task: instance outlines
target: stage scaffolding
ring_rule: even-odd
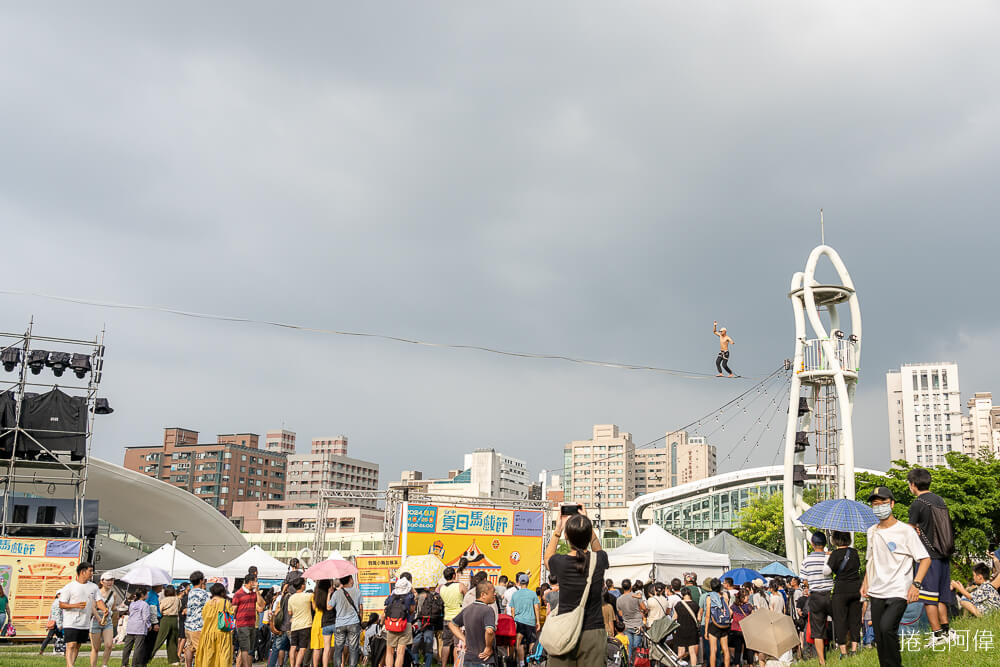
[[[0,428],[0,483],[0,536],[31,536],[32,530],[42,525],[51,528],[51,524],[37,521],[38,517],[15,517],[14,494],[45,498],[50,497],[71,498],[73,502],[73,517],[56,525],[65,530],[65,537],[83,538],[85,525],[84,505],[98,391],[103,373],[104,351],[104,330],[90,340],[36,335],[33,319],[23,333],[0,332],[0,351],[6,366],[0,372],[0,399],[13,402],[13,421]],[[83,431],[32,428],[28,430],[22,427],[26,397],[47,392],[57,389],[76,400],[85,412]],[[82,452],[69,452],[41,442],[57,435],[85,437]],[[52,354],[66,353],[86,356],[89,369],[80,361],[77,368],[65,365],[65,358],[60,359]],[[64,376],[54,377],[53,367],[59,368],[61,363]],[[42,366],[39,373],[32,373],[31,365]],[[42,351],[46,352],[44,363],[40,360]]]

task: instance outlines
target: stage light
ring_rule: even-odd
[[[69,367],[73,370],[78,379],[84,379],[86,375],[92,368],[90,358],[88,355],[77,353],[73,354],[69,363]]]
[[[796,433],[796,437],[794,445],[795,447],[795,453],[800,453],[804,451],[808,448],[810,444],[808,440],[808,435],[805,431],[801,431]]]
[[[21,360],[21,348],[10,347],[3,350],[0,354],[0,362],[8,373],[14,370],[14,369]]]
[[[31,350],[29,353],[27,363],[33,375],[38,375],[46,364],[49,354],[46,350]]]
[[[104,398],[95,398],[95,408],[94,412],[101,415],[110,414],[114,412],[113,408],[110,407],[108,399]]]
[[[61,377],[66,369],[69,365],[70,357],[70,353],[60,352],[51,352],[45,364],[50,367],[56,377]]]
[[[806,479],[806,473],[804,465],[795,465],[793,468],[793,486],[804,487]]]
[[[804,397],[800,397],[798,408],[798,416],[800,417],[810,412],[811,411],[808,404],[808,400]]]

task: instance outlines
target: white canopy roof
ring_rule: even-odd
[[[218,577],[225,576],[217,568],[213,568],[202,563],[178,549],[175,551],[172,544],[166,543],[151,553],[133,562],[109,571],[113,575],[117,578],[122,576],[134,568],[141,566],[148,566],[161,568],[172,575],[176,579],[187,579],[193,571],[198,570],[202,571],[206,577]]]
[[[242,577],[246,575],[250,566],[256,566],[258,570],[258,577],[262,579],[284,579],[289,570],[288,564],[270,556],[261,547],[254,545],[242,554],[228,562],[221,565],[216,568],[224,576],[232,578]]]
[[[721,575],[730,568],[729,555],[707,552],[669,533],[659,526],[653,525],[621,547],[608,551],[610,567],[605,576],[618,582],[624,578],[648,581],[652,579],[663,582],[668,582],[675,577],[681,578],[684,572],[693,571],[700,577]]]

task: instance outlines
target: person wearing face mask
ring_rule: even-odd
[[[915,602],[919,599],[922,582],[930,567],[930,556],[913,527],[894,518],[892,512],[895,497],[887,487],[879,486],[871,493],[868,500],[879,522],[867,530],[867,568],[860,596],[870,598],[873,626],[880,667],[902,667],[899,634],[899,625],[908,603]]]

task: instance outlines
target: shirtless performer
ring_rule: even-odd
[[[723,377],[723,369],[729,373],[728,377],[733,378],[735,376],[729,367],[728,362],[730,355],[729,346],[734,344],[734,340],[727,335],[727,329],[724,327],[719,330],[717,321],[715,321],[713,327],[713,333],[719,337],[720,341],[720,351],[716,360],[716,364],[718,372],[716,377]]]

